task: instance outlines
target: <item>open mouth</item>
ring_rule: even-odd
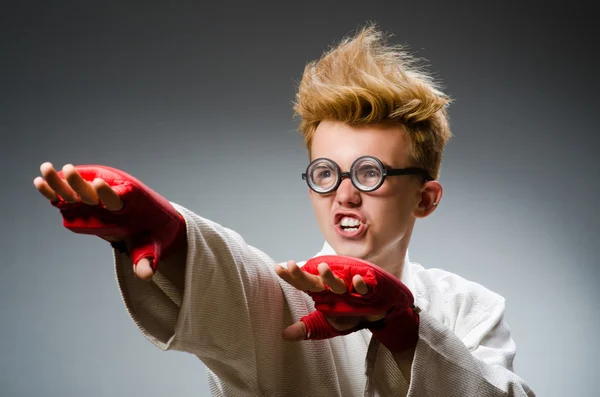
[[[355,218],[346,216],[342,218],[339,224],[341,229],[346,232],[351,232],[358,231],[362,223],[361,221]]]
[[[335,225],[336,230],[341,236],[350,238],[353,237],[359,237],[364,232],[365,228],[365,224],[358,219],[354,217],[350,216],[343,216]]]

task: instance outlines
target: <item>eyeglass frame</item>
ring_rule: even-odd
[[[328,158],[321,157],[311,161],[302,175],[302,179],[306,181],[309,188],[319,194],[328,194],[338,189],[344,178],[349,178],[355,188],[362,192],[369,193],[377,190],[382,186],[388,176],[415,175],[421,175],[425,182],[434,180],[426,169],[417,167],[393,168],[385,166],[381,160],[373,156],[365,155],[366,156],[361,156],[354,160],[350,168],[350,171],[342,172],[338,164],[334,161]],[[325,191],[319,191],[312,187],[308,175],[310,167],[318,161],[325,161],[330,162],[334,166],[338,176],[335,184],[329,189]],[[366,190],[358,186],[358,182],[352,177],[352,172],[355,164],[364,159],[369,159],[375,161],[382,171],[382,174],[380,182],[372,188]]]

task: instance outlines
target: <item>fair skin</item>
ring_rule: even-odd
[[[375,264],[400,278],[413,227],[417,218],[423,218],[432,213],[442,197],[442,185],[436,181],[423,182],[416,176],[394,176],[388,178],[377,191],[365,193],[357,189],[349,179],[344,179],[336,191],[324,195],[308,190],[320,230],[338,255],[358,257]],[[311,146],[311,159],[324,157],[335,161],[343,171],[348,171],[354,160],[361,156],[368,155],[378,158],[386,165],[395,168],[409,167],[405,133],[398,125],[351,126],[340,122],[324,121],[317,128]],[[319,277],[302,271],[294,261],[289,261],[286,268],[277,265],[276,272],[281,278],[299,290],[323,291],[327,284],[333,293],[343,294],[346,290],[344,282],[333,274],[326,263],[319,264]],[[361,219],[360,235],[349,236],[339,229],[339,212]],[[414,350],[394,354],[396,361],[406,379],[410,379],[410,372]],[[305,339],[306,329],[303,322],[297,322],[286,329],[283,334],[285,340],[296,341]],[[362,317],[327,318],[331,325],[339,331],[352,328],[362,321]],[[357,275],[353,277],[353,284],[358,293],[365,294],[369,290],[361,277]],[[365,317],[366,321],[375,321],[384,317],[383,313]]]
[[[437,181],[422,182],[417,176],[393,176],[387,178],[383,185],[374,192],[364,193],[357,189],[349,179],[344,179],[336,191],[323,195],[308,189],[319,228],[328,242],[338,255],[351,256],[363,259],[375,264],[400,278],[413,227],[416,219],[425,217],[432,213],[442,197],[442,185]],[[324,121],[317,128],[311,146],[311,159],[325,157],[334,161],[346,172],[356,158],[366,155],[374,156],[392,168],[403,168],[409,166],[405,134],[399,125],[383,125],[351,126],[340,122]],[[334,293],[345,293],[345,285],[341,279],[337,279],[325,263],[319,267],[321,277],[312,276],[302,272],[294,261],[289,261],[286,268],[278,266],[276,270],[279,276],[298,289],[320,291],[324,289],[323,284],[329,285]],[[349,237],[339,231],[339,221],[335,215],[339,212],[354,214],[362,220],[362,235]],[[300,322],[291,326],[283,336],[289,340],[296,340],[304,338],[304,325]],[[358,318],[349,325],[347,318],[342,325],[330,320],[333,326],[339,329],[350,329],[359,322]],[[353,280],[357,291],[367,293],[366,286],[359,275]]]
[[[438,181],[422,182],[417,176],[391,176],[377,191],[365,193],[355,188],[349,179],[344,179],[336,191],[324,195],[318,194],[309,189],[309,195],[320,230],[337,254],[356,257],[372,262],[400,278],[413,227],[416,219],[425,217],[432,213],[442,197],[442,188]],[[405,134],[401,127],[394,125],[351,126],[339,122],[323,121],[317,128],[311,146],[311,159],[325,157],[335,161],[343,171],[348,171],[353,161],[363,155],[374,156],[392,168],[409,167]],[[67,202],[81,201],[92,206],[102,202],[107,209],[115,211],[121,209],[123,204],[116,192],[103,180],[85,181],[72,164],[63,166],[64,179],[59,176],[51,163],[43,163],[40,168],[42,176],[35,178],[34,185],[43,196],[52,201],[58,200],[58,194]],[[343,294],[346,290],[344,282],[333,274],[325,262],[319,266],[319,277],[302,271],[294,261],[289,261],[286,268],[277,265],[276,272],[281,278],[299,290],[323,291],[327,285],[333,293]],[[349,236],[340,231],[336,215],[339,211],[361,220],[360,236]],[[306,331],[303,323],[299,322],[287,328],[283,333],[283,339],[290,341],[304,340]],[[364,318],[359,317],[327,318],[331,325],[339,330],[351,329]],[[152,280],[153,273],[149,263],[145,258],[134,266],[135,275],[144,280]],[[408,380],[413,352],[401,352],[394,357]],[[364,294],[369,291],[365,283],[358,274],[352,281],[357,292]],[[375,313],[365,319],[371,322],[383,318],[383,313]]]
[[[102,203],[108,210],[117,211],[123,207],[123,203],[116,192],[103,180],[98,178],[91,182],[84,180],[72,164],[67,164],[62,168],[64,179],[60,177],[52,164],[47,161],[40,166],[41,177],[36,177],[33,182],[37,190],[50,201],[58,201],[58,196],[62,196],[63,200],[69,203],[75,203],[81,200],[84,204],[95,205]],[[134,273],[140,278],[147,281],[152,280],[153,272],[148,259],[144,258],[134,266]]]

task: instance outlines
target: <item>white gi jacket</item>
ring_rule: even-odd
[[[402,280],[413,293],[417,306],[421,309],[419,339],[415,352],[410,383],[404,378],[390,352],[371,337],[370,331],[364,330],[326,340],[287,342],[282,340],[282,331],[315,309],[311,298],[279,278],[274,270],[276,262],[260,250],[246,244],[237,233],[172,203],[185,219],[187,226],[188,249],[186,263],[162,262],[152,282],[141,281],[133,274],[131,258],[114,250],[117,281],[128,312],[142,334],[160,349],[184,351],[195,355],[206,365],[211,393],[216,396],[432,396],[534,396],[533,392],[512,368],[516,348],[503,317],[505,303],[502,297],[477,284],[445,271],[425,268],[406,259]],[[319,255],[335,253],[326,243]],[[165,276],[167,267],[174,275]]]

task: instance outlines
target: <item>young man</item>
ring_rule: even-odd
[[[415,221],[432,213],[442,198],[442,185],[437,181],[444,147],[451,135],[446,116],[447,99],[406,53],[385,43],[380,32],[370,25],[306,67],[295,105],[311,160],[303,175],[320,229],[327,240],[321,252],[305,263],[276,264],[268,255],[246,244],[240,235],[161,197],[132,176],[106,166],[66,166],[58,174],[48,162],[41,166],[42,176],[33,181],[38,190],[62,211],[65,226],[77,233],[94,234],[112,242],[118,281],[127,310],[143,335],[161,349],[185,351],[198,356],[206,365],[213,395],[298,396],[426,396],[530,396],[535,394],[511,369],[516,348],[503,317],[504,298],[479,285],[442,270],[428,270],[408,259],[407,251]]]

